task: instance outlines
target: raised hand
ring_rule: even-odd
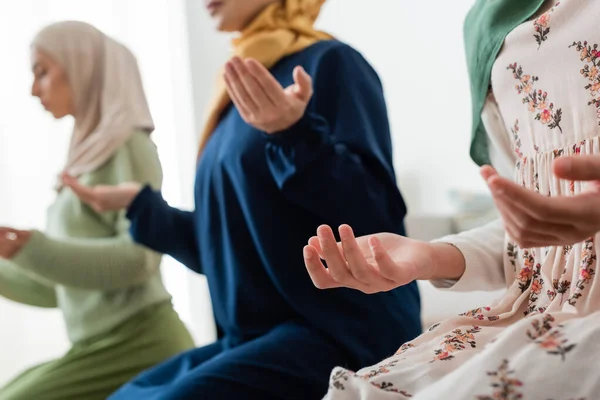
[[[13,258],[28,242],[31,236],[31,231],[17,230],[12,228],[4,227],[0,227],[0,258],[9,259]]]
[[[356,289],[369,294],[388,291],[416,280],[459,278],[464,270],[464,260],[461,253],[455,247],[445,244],[434,244],[413,240],[396,234],[382,233],[355,238],[352,229],[347,225],[342,225],[339,229],[341,243],[337,243],[330,226],[320,226],[316,235],[309,240],[309,245],[304,248],[304,258],[307,269],[316,287],[322,289],[345,287]],[[440,266],[446,266],[445,270],[439,271]],[[326,267],[321,260],[326,261]],[[444,259],[448,262],[439,262]]]
[[[270,134],[286,130],[298,122],[302,117],[313,94],[312,79],[302,67],[296,67],[293,73],[294,84],[284,89],[266,68],[256,60],[252,59],[243,60],[239,57],[235,57],[226,64],[224,77],[228,93],[244,121],[258,129]]]
[[[128,208],[143,187],[140,184],[135,182],[129,182],[114,186],[106,185],[99,185],[91,187],[83,185],[76,179],[66,174],[62,176],[63,184],[68,187],[85,203],[92,207],[95,211],[100,212],[119,210]]]
[[[549,197],[536,193],[498,175],[494,169],[488,166],[482,168],[481,173],[490,188],[492,195],[504,222],[506,230],[520,247],[525,248],[572,245],[594,236],[600,229],[600,156],[573,156],[557,158],[553,164],[554,173],[558,178],[576,181],[586,181],[586,187],[582,192],[574,196],[561,196]]]

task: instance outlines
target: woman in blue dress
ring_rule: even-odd
[[[226,65],[201,141],[195,186],[195,210],[188,212],[169,207],[158,191],[134,185],[115,187],[85,187],[67,177],[64,184],[72,187],[82,199],[99,210],[127,208],[134,240],[152,249],[171,256],[207,278],[220,339],[213,344],[184,353],[144,373],[115,393],[110,399],[224,399],[247,398],[274,399],[309,399],[321,397],[327,390],[329,371],[335,366],[362,367],[394,353],[398,343],[412,339],[421,332],[419,294],[414,283],[389,292],[369,296],[352,290],[320,291],[314,287],[303,264],[302,249],[316,226],[352,224],[357,235],[384,231],[404,234],[403,220],[407,211],[396,183],[387,111],[381,83],[375,71],[355,49],[312,27],[324,0],[206,0],[208,9],[220,30],[240,32],[233,41],[235,55]]]

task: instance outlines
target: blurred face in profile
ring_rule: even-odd
[[[32,56],[33,58],[33,66],[32,70],[34,77],[31,93],[33,96],[39,98],[43,107],[53,115],[57,119],[74,114],[73,99],[72,91],[67,76],[63,67],[51,57],[42,51],[34,48]]]
[[[204,0],[205,7],[216,24],[217,30],[224,32],[237,32],[242,30],[267,6],[273,3],[285,0]]]

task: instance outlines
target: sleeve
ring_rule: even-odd
[[[46,308],[57,308],[57,300],[54,286],[51,283],[36,279],[34,276],[30,276],[24,271],[20,269],[8,260],[0,259],[0,296],[12,301],[32,306]]]
[[[435,287],[457,291],[494,290],[504,288],[506,284],[504,272],[504,249],[506,233],[501,218],[493,222],[481,227],[455,235],[448,236],[437,240],[434,242],[448,243],[460,250],[465,259],[465,271],[463,275],[458,281],[448,280],[431,281]],[[491,94],[487,100],[482,113],[482,118],[490,143],[490,159],[500,175],[512,180],[516,159],[515,154],[512,150],[510,139],[497,104]]]
[[[129,224],[123,212],[96,213],[87,206],[77,202],[72,212],[86,214],[82,218],[94,219],[109,233],[104,237],[59,239],[50,237],[39,231],[34,231],[29,242],[12,260],[16,266],[52,282],[71,287],[94,290],[108,290],[119,289],[142,283],[158,272],[161,258],[159,254],[134,243],[128,233]],[[88,185],[105,184],[114,185],[129,181],[134,181],[159,187],[162,181],[162,172],[155,146],[146,134],[140,133],[125,145],[100,169],[80,178],[83,183]]]
[[[364,234],[382,230],[403,233],[403,221],[406,209],[398,188],[392,163],[392,145],[386,105],[382,87],[377,74],[360,54],[346,45],[328,50],[313,68],[306,67],[314,81],[314,95],[303,118],[290,129],[267,136],[266,156],[269,168],[278,187],[289,201],[310,211],[333,226],[348,222],[347,217],[352,214],[357,234]]]
[[[194,225],[194,213],[170,207],[162,197],[160,192],[154,191],[148,185],[139,194],[130,206],[126,216],[131,222],[130,232],[135,241],[160,253],[167,254],[197,273],[201,273],[200,260]]]

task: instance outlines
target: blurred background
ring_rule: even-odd
[[[215,32],[200,0],[51,0],[0,1],[0,198],[0,225],[21,228],[44,228],[46,208],[54,197],[52,184],[64,161],[72,120],[54,121],[30,95],[32,78],[29,60],[29,42],[40,28],[52,22],[73,19],[89,22],[130,47],[138,57],[148,98],[157,128],[153,137],[158,146],[165,173],[164,195],[173,206],[191,208],[197,135],[217,71],[229,55],[229,37]],[[490,204],[476,167],[469,158],[470,124],[470,98],[462,42],[462,22],[473,1],[450,2],[442,0],[426,2],[397,0],[328,0],[317,25],[360,50],[380,74],[386,91],[395,148],[395,165],[400,186],[409,208],[409,233],[420,238],[429,239],[479,224],[490,215]],[[59,311],[39,310],[14,304],[0,298],[0,386],[24,367],[61,355],[68,347]],[[163,274],[178,311],[191,329],[198,345],[210,343],[215,337],[208,291],[204,278],[189,272],[172,260],[164,259]],[[493,296],[488,293],[461,295],[438,292],[423,284],[425,324],[447,314],[465,310]]]

